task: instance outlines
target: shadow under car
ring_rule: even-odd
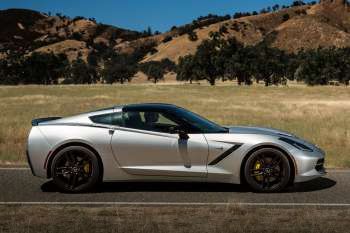
[[[245,185],[232,184],[218,183],[204,183],[182,182],[106,182],[100,184],[95,190],[89,192],[91,193],[102,193],[125,192],[208,192],[212,193],[219,192],[246,193],[252,191]],[[312,192],[332,188],[337,182],[331,179],[322,177],[312,181],[301,183],[297,183],[289,187],[280,193],[293,193]],[[44,192],[60,192],[53,183],[52,181],[48,181],[41,186],[41,190]]]

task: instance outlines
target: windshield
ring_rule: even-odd
[[[228,129],[223,127],[196,114],[187,110],[182,108],[178,108],[175,112],[176,117],[177,117],[196,128],[196,129],[200,130],[201,133],[228,133]]]

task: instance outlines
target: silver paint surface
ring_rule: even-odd
[[[98,115],[121,111],[121,106],[113,108],[82,114],[57,120],[41,123],[37,126],[33,126],[29,135],[27,148],[35,176],[47,178],[47,169],[45,165],[48,159],[48,155],[60,147],[68,143],[82,143],[93,147],[101,157],[104,172],[103,181],[191,181],[204,182],[241,183],[241,167],[244,159],[251,151],[260,146],[273,146],[285,151],[292,160],[296,168],[294,182],[302,182],[311,180],[324,175],[315,170],[315,166],[318,160],[325,157],[325,153],[315,145],[286,132],[274,129],[257,127],[247,127],[239,126],[229,127],[229,133],[215,134],[190,134],[188,140],[181,140],[178,135],[131,129],[113,126],[96,124],[90,120],[90,116]],[[313,149],[314,152],[302,151],[280,140],[279,137],[287,137],[304,144]],[[212,161],[233,146],[238,144],[242,146],[213,166],[207,165]]]

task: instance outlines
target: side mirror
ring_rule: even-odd
[[[179,138],[183,140],[188,140],[189,139],[189,135],[184,131],[182,130],[178,130]]]
[[[189,138],[188,134],[183,130],[174,128],[175,127],[171,127],[170,129],[170,133],[173,134],[178,134],[180,139],[184,140],[188,140]]]

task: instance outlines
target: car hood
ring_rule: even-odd
[[[296,137],[290,133],[276,129],[271,128],[255,127],[237,126],[230,126],[229,129],[229,133],[234,134],[257,134],[266,135],[277,136],[281,136]]]
[[[294,140],[300,143],[302,143],[315,150],[317,150],[324,154],[324,151],[321,149],[316,145],[315,144],[300,138],[288,132],[276,129],[271,128],[255,127],[235,126],[230,126],[229,129],[229,133],[232,134],[252,134],[269,135],[279,137],[290,137]]]

